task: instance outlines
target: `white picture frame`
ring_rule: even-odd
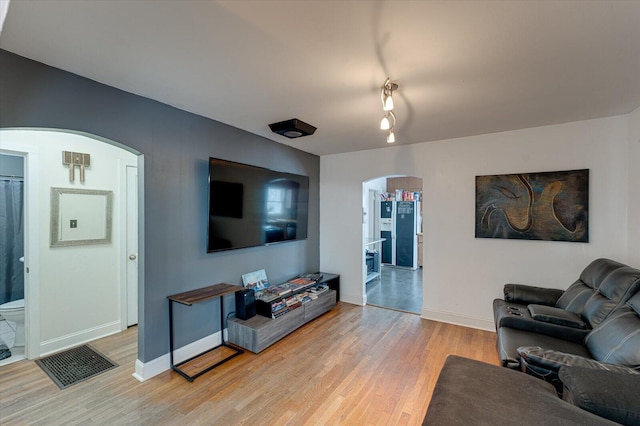
[[[112,224],[113,191],[93,190],[51,187],[51,233],[50,246],[55,247],[100,244],[111,244]]]
[[[242,275],[243,284],[245,288],[250,289],[257,291],[262,290],[269,287],[269,284],[265,269],[260,270],[248,273]]]

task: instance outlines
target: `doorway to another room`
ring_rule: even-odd
[[[26,341],[24,308],[25,304],[24,249],[24,156],[14,153],[2,152],[0,156],[0,269],[0,324],[0,365],[6,364],[24,359],[26,354],[25,347]]]
[[[423,290],[422,283],[422,179],[417,177],[397,176],[387,176],[370,180],[363,184],[363,242],[366,274],[365,282],[366,300],[367,304],[421,315]]]
[[[0,366],[22,359],[34,359],[125,330],[129,326],[137,323],[138,263],[137,249],[138,237],[138,186],[137,166],[142,159],[136,153],[101,138],[70,131],[41,129],[0,129],[2,144],[0,159],[0,196],[0,322]],[[74,165],[60,163],[60,152],[72,152],[91,157],[91,167],[87,166],[86,174]],[[98,205],[97,217],[87,215],[87,207],[91,208],[102,194],[108,194],[115,201]],[[71,234],[70,228],[78,228],[91,238]],[[61,220],[71,214],[73,219]]]

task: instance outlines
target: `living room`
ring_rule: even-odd
[[[422,318],[494,332],[491,300],[501,296],[503,283],[516,282],[565,289],[592,259],[606,257],[639,267],[640,255],[633,242],[640,240],[640,194],[635,186],[640,180],[640,105],[637,38],[616,36],[606,40],[620,49],[632,74],[590,76],[592,85],[573,86],[573,103],[548,105],[548,109],[565,111],[556,121],[538,119],[539,110],[525,108],[520,126],[496,128],[482,127],[494,107],[512,96],[511,106],[530,101],[517,96],[518,88],[503,89],[505,98],[488,99],[486,108],[475,106],[415,116],[413,120],[450,124],[476,122],[477,133],[406,137],[416,143],[387,144],[376,126],[382,112],[378,89],[386,76],[382,67],[363,85],[374,110],[369,117],[377,148],[314,154],[316,139],[334,123],[314,121],[310,114],[282,107],[273,120],[250,124],[261,129],[271,122],[297,115],[319,125],[318,135],[287,142],[228,123],[224,107],[213,110],[220,116],[207,117],[199,105],[189,110],[139,94],[143,92],[100,83],[101,79],[56,64],[66,58],[38,57],[9,38],[17,29],[18,12],[35,13],[22,2],[11,3],[0,41],[0,128],[58,129],[79,132],[120,144],[137,154],[141,178],[140,299],[136,375],[146,381],[168,369],[169,327],[166,296],[220,282],[241,285],[241,274],[264,268],[275,283],[305,272],[323,271],[341,274],[341,303],[360,307],[366,303],[362,267],[362,183],[376,176],[404,174],[424,179],[424,287]],[[309,176],[310,188],[308,238],[304,241],[211,254],[206,254],[206,163],[209,156]],[[474,239],[474,180],[477,175],[567,170],[590,169],[589,238],[588,244],[568,242]],[[197,310],[191,321],[201,327],[181,326],[180,347],[220,333],[220,327],[205,325],[213,305]],[[575,22],[574,38],[586,37],[590,41],[582,48],[598,62],[614,59],[589,43],[602,36],[594,23],[591,32]],[[607,112],[575,114],[576,104],[590,104],[604,92],[621,103]],[[237,80],[211,79],[211,86],[201,89],[214,99],[221,86],[239,86],[249,77],[245,68]],[[603,26],[609,29],[624,16],[633,21],[634,2],[626,2]],[[401,83],[399,94],[412,99],[411,79],[389,62]],[[373,71],[365,71],[340,83],[341,92],[356,85]],[[536,87],[547,96],[575,78],[568,74],[553,87]],[[398,124],[399,134],[410,126],[408,107]],[[620,34],[637,35],[636,30],[620,22]],[[135,63],[114,58],[118,68],[135,68]],[[70,329],[61,328],[49,341],[74,333]],[[260,69],[273,65],[263,56],[255,57]],[[562,8],[546,12],[567,19],[567,11]],[[588,13],[589,18],[600,14],[596,1]],[[229,95],[228,103],[252,103]],[[559,61],[553,71],[559,74],[566,63]],[[443,102],[433,90],[434,104]],[[508,80],[510,72],[505,70],[501,77]],[[340,115],[350,115],[346,105]],[[45,8],[43,15],[56,16]],[[400,99],[397,114],[403,111]],[[184,96],[200,94],[184,91]],[[227,311],[234,310],[227,300]]]

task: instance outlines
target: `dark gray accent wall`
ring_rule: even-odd
[[[20,127],[65,129],[89,133],[129,147],[142,155],[143,187],[140,209],[142,216],[141,265],[139,324],[139,360],[147,362],[166,354],[169,348],[167,296],[173,294],[221,282],[241,285],[241,274],[264,268],[272,282],[282,281],[298,273],[319,270],[319,157],[269,140],[227,125],[142,97],[0,50],[0,128]],[[307,240],[211,254],[206,253],[208,170],[209,156],[310,176],[309,232]],[[176,309],[177,347],[182,346],[220,330],[218,302],[214,299],[199,306]],[[224,304],[227,312],[234,310],[233,298],[229,297]]]

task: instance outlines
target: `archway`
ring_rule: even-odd
[[[379,177],[363,182],[363,241],[365,264],[363,272],[366,304],[374,305],[419,314],[422,309],[422,178],[393,175]]]
[[[126,329],[126,267],[128,256],[126,243],[127,231],[126,221],[127,188],[126,169],[139,167],[143,160],[139,153],[115,142],[94,135],[66,130],[50,129],[0,129],[3,150],[25,156],[25,273],[25,313],[27,325],[26,357],[32,359]],[[51,247],[51,230],[53,225],[52,188],[107,191],[113,193],[112,226],[111,242],[102,244]],[[80,183],[78,169],[72,182],[68,166],[61,161],[64,151],[90,154],[90,165],[85,168],[85,181]],[[134,184],[135,190],[142,186]]]

